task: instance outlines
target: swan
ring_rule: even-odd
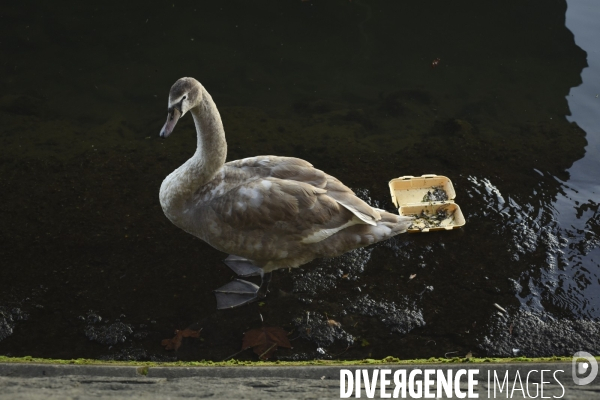
[[[240,277],[261,276],[261,286],[241,279],[235,279],[215,291],[218,309],[236,307],[266,296],[272,270],[298,267],[316,258],[338,256],[350,250],[376,243],[406,231],[413,218],[397,215],[369,206],[337,179],[312,166],[309,162],[297,158],[274,156],[257,156],[225,163],[227,147],[222,120],[212,97],[195,78],[186,77],[177,80],[170,89],[167,120],[160,132],[160,138],[167,138],[172,132],[179,119],[188,112],[192,113],[197,135],[197,147],[194,155],[165,178],[161,185],[159,198],[164,214],[174,225],[203,240],[215,248],[230,255],[223,261]]]

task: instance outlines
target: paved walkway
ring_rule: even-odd
[[[552,383],[544,385],[543,397],[571,399],[600,399],[600,376],[588,386],[578,386],[573,383],[570,363],[516,364],[448,364],[368,366],[309,366],[297,367],[283,366],[261,367],[151,367],[146,370],[133,366],[118,366],[30,364],[0,363],[0,399],[166,399],[199,398],[232,399],[340,399],[340,369],[350,369],[354,374],[357,369],[367,369],[371,374],[374,369],[406,370],[408,375],[414,368],[452,370],[454,376],[459,369],[479,369],[477,389],[480,398],[488,398],[487,374],[489,370],[493,382],[494,371],[503,380],[507,370],[509,389],[496,393],[496,398],[507,398],[521,399],[535,396],[540,380],[540,372],[531,372],[528,384],[526,378],[529,371],[552,370],[544,374],[544,380]],[[517,372],[528,392],[513,386]],[[465,380],[460,386],[466,394],[467,388]],[[379,385],[374,398],[380,398]],[[367,398],[363,387],[360,398]],[[392,393],[394,387],[393,382],[387,393]],[[556,376],[560,386],[552,376],[557,369]],[[493,385],[489,390],[493,399]],[[512,395],[506,391],[514,389]],[[436,392],[434,384],[431,391]]]

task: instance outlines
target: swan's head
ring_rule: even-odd
[[[169,95],[168,110],[168,115],[167,120],[160,132],[160,137],[166,138],[171,134],[177,122],[186,112],[200,104],[202,100],[202,86],[198,81],[193,78],[186,77],[178,79],[171,88]]]

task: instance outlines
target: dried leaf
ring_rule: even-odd
[[[291,345],[288,339],[286,331],[278,327],[260,327],[262,328],[253,329],[245,333],[243,339],[242,350],[253,348],[253,351],[263,360],[270,358],[276,349],[279,347],[291,348]]]
[[[161,345],[165,347],[165,350],[176,350],[180,347],[181,343],[181,338],[180,336],[176,336],[172,339],[165,339],[161,341]]]
[[[194,330],[187,328],[182,331],[182,336],[185,337],[199,338],[200,334],[200,333],[202,329],[198,330]]]
[[[471,359],[473,357],[472,352],[468,352],[465,357],[467,359]]]
[[[409,280],[411,280],[416,277],[416,274],[412,274],[409,276]]]
[[[182,339],[185,337],[189,337],[198,338],[201,330],[196,330],[198,331],[187,328],[183,330],[175,330],[175,336],[171,339],[166,339],[162,340],[161,345],[165,346],[165,350],[176,350],[180,347],[182,343]]]
[[[332,327],[341,327],[341,323],[338,322],[332,319],[328,319],[327,322],[328,325]]]

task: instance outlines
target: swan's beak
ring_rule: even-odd
[[[181,115],[181,113],[178,109],[174,107],[169,112],[167,120],[160,132],[160,137],[165,138],[169,136],[173,130]]]

